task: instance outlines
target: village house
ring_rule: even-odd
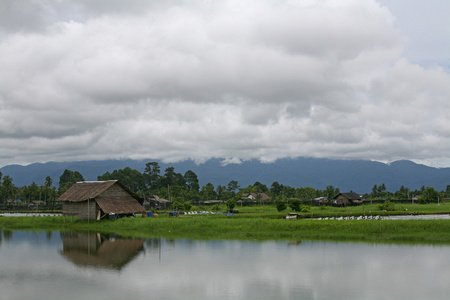
[[[340,206],[345,205],[343,206],[352,205],[358,205],[362,204],[364,199],[359,195],[355,193],[349,192],[351,193],[340,193],[336,196],[333,199],[333,204],[336,205]]]
[[[142,199],[127,187],[115,179],[111,181],[101,181],[79,182],[75,184],[56,200],[62,202],[63,206],[63,216],[76,216],[80,220],[90,219],[91,220],[99,220],[105,217],[110,216],[119,217],[145,213],[145,209],[142,205]]]
[[[152,195],[154,196],[145,196],[144,203],[144,207],[148,208],[161,209],[165,209],[169,207],[170,203],[170,201],[166,199],[160,197],[156,195]]]
[[[270,200],[270,198],[267,194],[263,193],[243,193],[241,198],[239,199],[242,200],[245,202],[247,202],[258,203],[256,202],[261,201],[265,202],[269,200]]]

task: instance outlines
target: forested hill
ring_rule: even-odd
[[[429,186],[439,190],[445,190],[450,183],[450,168],[434,168],[416,164],[410,161],[397,161],[388,165],[379,162],[356,160],[341,160],[302,158],[295,159],[282,159],[275,162],[266,164],[255,160],[244,162],[240,164],[221,165],[221,160],[216,159],[210,160],[203,164],[198,165],[191,161],[187,161],[175,163],[165,163],[155,160],[119,160],[35,163],[26,166],[14,165],[8,165],[0,169],[4,176],[9,174],[13,179],[13,183],[17,186],[29,185],[33,182],[44,184],[45,177],[50,176],[57,187],[62,172],[66,169],[80,172],[86,180],[97,180],[97,176],[109,172],[127,167],[143,172],[147,162],[158,161],[162,174],[167,167],[174,167],[176,172],[184,174],[188,170],[194,171],[197,175],[201,186],[207,183],[226,185],[232,180],[236,180],[242,188],[258,181],[269,186],[276,180],[281,184],[296,187],[312,187],[318,189],[323,189],[329,185],[340,188],[341,191],[348,191],[352,190],[361,193],[370,192],[374,184],[385,184],[388,191],[394,191],[399,189],[402,185],[411,189],[418,189],[422,186]]]

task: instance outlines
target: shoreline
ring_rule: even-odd
[[[197,239],[201,240],[210,239],[263,240],[300,240],[304,239],[315,240],[382,242],[409,242],[450,244],[450,220],[443,219],[431,220],[325,220],[303,219],[293,220],[265,218],[256,216],[250,217],[228,217],[224,215],[216,215],[214,216],[198,216],[186,218],[181,217],[175,218],[164,217],[152,218],[137,217],[133,218],[123,218],[112,221],[72,221],[59,217],[0,217],[0,230],[25,230],[34,231],[38,230],[49,231],[61,230],[84,231],[93,231],[118,234],[122,236],[147,238],[154,237]]]

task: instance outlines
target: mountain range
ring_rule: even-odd
[[[50,176],[53,180],[54,185],[58,186],[59,178],[66,169],[80,172],[86,180],[97,180],[97,176],[120,169],[127,167],[143,172],[146,163],[154,161],[159,162],[162,176],[166,167],[174,167],[176,172],[183,174],[188,170],[192,170],[197,174],[201,186],[208,183],[226,185],[232,180],[236,180],[242,188],[251,185],[258,181],[270,187],[274,181],[293,187],[312,187],[318,189],[324,189],[329,185],[339,188],[342,192],[349,191],[354,191],[358,193],[369,193],[375,184],[379,185],[384,183],[388,191],[395,192],[403,185],[413,190],[418,189],[422,186],[433,187],[438,190],[445,190],[450,183],[450,168],[435,168],[404,160],[398,161],[388,164],[378,162],[361,160],[344,160],[309,158],[297,158],[293,159],[280,159],[273,163],[265,163],[255,160],[245,161],[240,164],[233,164],[223,165],[221,159],[211,159],[201,165],[189,160],[175,163],[164,163],[160,161],[151,159],[143,160],[111,160],[91,161],[34,163],[26,166],[18,165],[8,165],[0,168],[4,176],[8,175],[13,178],[13,183],[17,186],[31,185],[34,181],[39,185],[44,183],[46,177]]]

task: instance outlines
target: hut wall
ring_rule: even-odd
[[[89,219],[94,220],[97,218],[98,208],[97,204],[96,204],[95,200],[90,200],[89,203],[89,210],[88,207],[88,201],[76,202],[66,202],[68,201],[63,202],[63,215],[73,216],[77,216],[79,220],[85,220],[89,218]]]

